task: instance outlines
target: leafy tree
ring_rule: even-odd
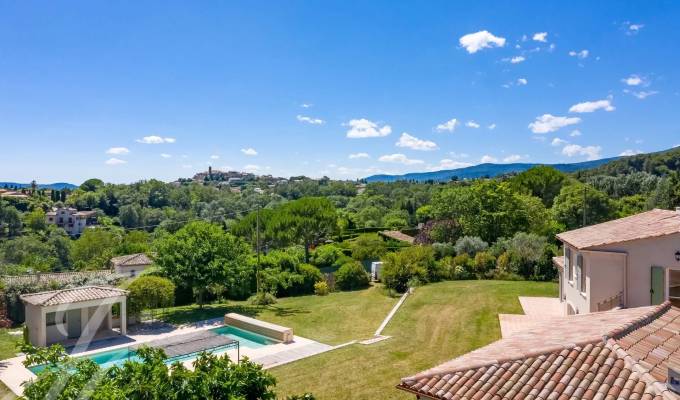
[[[280,207],[275,214],[269,228],[285,241],[289,240],[294,243],[299,243],[303,245],[305,250],[305,262],[309,262],[309,252],[310,246],[331,235],[337,228],[337,217],[335,208],[329,200],[324,198],[307,197],[290,202]]]
[[[41,208],[37,208],[29,213],[25,214],[25,225],[35,232],[41,232],[47,230],[47,225],[45,213]]]
[[[125,205],[120,208],[119,215],[119,219],[122,226],[128,228],[134,228],[142,225],[141,220],[140,213],[141,211],[139,206],[135,205]]]
[[[2,262],[10,264],[17,264],[38,271],[47,272],[55,269],[59,262],[53,249],[43,238],[36,235],[24,235],[2,243]]]
[[[41,400],[47,398],[62,400],[89,398],[96,400],[154,399],[176,400],[199,399],[232,400],[276,400],[275,387],[276,379],[260,366],[247,360],[242,360],[237,363],[231,361],[226,354],[219,356],[209,353],[201,353],[193,363],[193,370],[189,369],[179,362],[175,362],[172,366],[165,364],[165,355],[163,350],[143,347],[136,351],[140,361],[127,361],[121,366],[115,366],[105,370],[88,358],[69,358],[63,348],[36,349],[25,346],[24,350],[31,362],[47,361],[48,367],[38,374],[37,378],[29,383],[24,390],[24,397],[29,400]],[[308,394],[294,398],[308,400],[313,400],[313,396]]]
[[[71,256],[73,264],[76,269],[98,269],[105,268],[113,255],[115,247],[121,242],[121,233],[99,227],[94,229],[86,229],[83,233],[71,246]]]
[[[343,290],[354,290],[368,287],[369,283],[369,275],[365,270],[362,264],[356,261],[351,261],[341,266],[335,274],[335,278],[336,286]]]
[[[98,190],[100,188],[104,186],[104,182],[101,180],[96,178],[92,178],[87,180],[80,185],[79,189],[84,191],[87,192],[94,192]]]
[[[510,180],[511,184],[516,191],[529,194],[542,200],[543,204],[548,208],[552,206],[554,199],[560,192],[562,188],[569,180],[566,175],[552,167],[546,166],[536,166],[515,176]]]
[[[226,287],[237,286],[249,283],[243,280],[243,275],[252,272],[252,264],[250,260],[251,251],[249,247],[243,240],[223,231],[220,226],[202,221],[196,221],[188,224],[173,234],[160,238],[155,245],[157,253],[155,261],[167,277],[174,281],[176,285],[183,286],[193,289],[199,305],[203,305],[207,288],[214,284],[220,284]]]
[[[175,285],[169,279],[156,276],[140,276],[131,282],[126,288],[129,292],[128,298],[129,312],[133,315],[139,315],[143,310],[169,307],[174,305]]]
[[[120,244],[115,247],[114,252],[115,255],[124,255],[140,253],[148,253],[151,249],[150,245],[151,241],[150,235],[146,231],[140,230],[133,230],[127,232],[122,238]]]
[[[575,229],[583,226],[584,204],[586,209],[586,224],[589,225],[603,222],[612,219],[615,215],[616,208],[614,202],[608,198],[605,194],[587,185],[576,184],[564,187],[560,193],[555,199],[553,209],[552,209],[556,220],[564,225],[568,229]]]
[[[21,230],[22,226],[21,215],[17,209],[6,202],[0,200],[0,237],[4,234],[10,237],[17,236]]]

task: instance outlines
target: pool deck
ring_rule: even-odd
[[[83,356],[103,351],[113,350],[157,340],[223,326],[223,318],[213,319],[176,327],[165,324],[158,324],[154,326],[132,327],[128,331],[128,336],[114,336],[102,338],[83,345],[76,345],[67,349],[71,355]],[[335,347],[294,335],[294,340],[290,343],[278,343],[254,349],[242,346],[239,351],[240,359],[247,357],[253,362],[260,364],[266,369],[281,365],[328,351],[333,350]],[[20,397],[23,393],[23,383],[35,379],[35,375],[23,365],[24,355],[0,361],[0,380],[13,392]],[[237,357],[237,351],[233,349],[218,353],[222,354],[226,353],[234,361]],[[188,368],[192,368],[192,359],[182,363]]]

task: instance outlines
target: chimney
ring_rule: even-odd
[[[676,207],[675,210],[677,214],[680,214],[680,207]]]

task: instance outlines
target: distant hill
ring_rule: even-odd
[[[570,173],[598,167],[618,159],[619,157],[618,157],[576,163],[560,164],[520,163],[500,164],[486,163],[458,169],[435,171],[431,172],[411,173],[400,175],[375,175],[364,178],[368,182],[392,182],[402,180],[425,181],[448,181],[455,177],[460,180],[467,179],[475,179],[485,177],[495,177],[510,173],[520,173],[538,165],[548,165],[563,172]]]
[[[579,171],[578,170],[577,177],[588,177],[600,175],[607,175],[611,176],[624,175],[636,172],[645,172],[659,176],[664,176],[673,171],[680,171],[680,147],[676,147],[671,149],[657,152],[641,154],[632,156],[622,157],[599,166],[595,168]]]
[[[66,189],[75,189],[79,186],[70,183],[60,182],[55,182],[57,183],[41,184],[37,185],[39,189],[61,190]],[[10,187],[27,188],[32,187],[30,183],[5,182],[4,182],[0,182],[0,188],[4,188],[5,186]]]

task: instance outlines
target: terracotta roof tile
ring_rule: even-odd
[[[93,300],[97,300],[116,297],[126,295],[127,291],[110,287],[92,286],[86,286],[75,288],[27,294],[19,296],[23,302],[34,305],[47,306],[67,304]]]
[[[144,253],[138,253],[136,254],[126,255],[112,258],[111,263],[115,266],[122,266],[120,267],[129,266],[150,265],[154,262]]]
[[[655,209],[650,211],[619,219],[558,234],[558,239],[579,249],[585,249],[605,245],[680,233],[680,212],[667,210]]]
[[[666,303],[661,306],[612,311],[551,319],[544,325],[503,339],[412,377],[404,378],[398,388],[427,398],[440,399],[579,399],[637,399],[664,400],[680,398],[665,387],[668,363],[676,357],[680,360],[680,348],[679,331],[671,329],[680,319],[680,310]]]

